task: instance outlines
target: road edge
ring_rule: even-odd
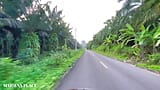
[[[56,83],[52,88],[53,90],[57,90],[58,86],[61,84],[61,80],[62,82],[65,77],[66,76],[71,72],[81,58],[82,57],[84,56],[85,52],[84,50],[84,53],[76,60],[75,61],[72,65],[73,66],[69,67],[69,69],[61,76],[59,80],[58,79]]]
[[[142,69],[146,71],[157,75],[158,76],[160,76],[160,72],[159,72],[145,68],[137,66],[137,65],[126,61],[122,61],[117,59],[113,57],[108,56],[97,52],[93,50],[90,50],[93,52],[106,57],[110,58],[114,60],[128,64],[138,68]]]

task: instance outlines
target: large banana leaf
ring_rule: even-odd
[[[158,29],[157,27],[156,31],[153,36],[154,39],[158,39],[159,38],[160,40],[160,26],[158,26]]]
[[[0,18],[0,27],[8,26],[12,28],[22,28],[22,24],[20,23],[21,22],[10,18]]]

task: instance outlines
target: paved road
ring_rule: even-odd
[[[82,57],[77,61],[75,65],[70,71],[61,81],[56,90],[160,90],[160,76],[157,74],[152,73],[146,70],[138,68],[130,64],[125,63],[112,59],[108,57],[103,56],[99,54],[97,54],[91,51],[86,50],[86,51]]]

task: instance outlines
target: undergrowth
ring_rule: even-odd
[[[12,59],[8,58],[1,58],[0,61],[0,90],[48,90],[52,88],[53,88],[56,83],[61,77],[78,58],[82,55],[83,51],[84,50],[76,50],[78,51],[69,50],[69,51],[51,52],[41,56],[39,61],[32,63],[34,64],[25,65],[21,65],[21,63],[17,61],[13,61]],[[36,84],[36,87],[32,88],[7,88],[3,87],[3,84]]]

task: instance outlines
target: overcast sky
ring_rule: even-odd
[[[117,10],[119,10],[122,6],[122,2],[121,4],[116,1],[118,0],[49,0],[47,1],[52,1],[51,7],[52,6],[53,8],[56,4],[58,7],[58,9],[62,9],[63,11],[63,15],[65,15],[64,20],[65,21],[71,25],[71,27],[73,27],[72,33],[74,37],[74,29],[77,29],[77,39],[80,43],[83,39],[84,40],[87,42],[91,40],[92,40],[94,34],[95,34],[99,31],[104,27],[104,22],[108,19],[109,19],[113,16],[115,16]],[[48,0],[42,0],[43,2]]]

